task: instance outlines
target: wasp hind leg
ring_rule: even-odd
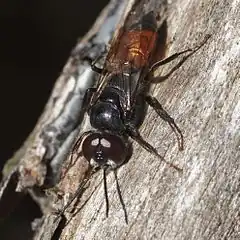
[[[168,78],[179,68],[180,68],[185,61],[202,47],[208,40],[211,36],[212,35],[206,35],[203,41],[198,45],[193,48],[189,48],[180,52],[175,53],[172,55],[164,59],[154,63],[151,67],[148,74],[151,78],[152,79],[151,82],[153,83],[157,83],[162,82]],[[173,67],[167,74],[163,76],[153,77],[153,74],[155,70],[159,67],[164,65],[176,59],[182,55],[187,54],[185,53],[189,53],[183,57],[178,64]]]
[[[162,106],[158,101],[156,98],[150,96],[146,96],[146,101],[157,113],[163,120],[167,122],[172,129],[175,134],[177,138],[179,150],[182,151],[183,149],[183,136],[181,131],[177,125],[172,117],[164,110]]]
[[[138,130],[139,129],[134,128],[130,128],[129,130],[128,128],[128,133],[130,137],[134,140],[146,150],[151,153],[155,155],[160,158],[160,160],[164,162],[170,167],[172,167],[178,171],[182,171],[183,170],[170,162],[166,161],[164,157],[158,153],[158,151],[149,143],[143,139]]]

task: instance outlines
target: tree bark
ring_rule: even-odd
[[[183,169],[182,173],[170,168],[154,156],[147,152],[137,144],[133,143],[133,155],[127,164],[118,169],[118,178],[124,202],[127,210],[129,223],[125,223],[124,216],[117,193],[113,173],[108,174],[108,190],[110,206],[109,217],[105,217],[105,203],[101,172],[95,174],[83,193],[75,204],[75,214],[66,210],[66,217],[53,222],[56,217],[51,213],[46,214],[43,225],[38,231],[35,239],[49,239],[54,236],[60,239],[174,239],[200,239],[240,239],[240,107],[240,84],[239,79],[240,59],[240,0],[223,1],[211,0],[176,0],[168,4],[167,24],[168,28],[168,47],[167,56],[198,45],[208,33],[212,35],[204,46],[185,61],[166,81],[155,85],[153,94],[175,120],[182,131],[184,136],[184,150],[179,153],[177,142],[174,135],[166,123],[159,119],[153,110],[149,109],[147,116],[141,129],[141,134],[169,161],[179,166]],[[69,171],[58,187],[64,191],[64,200],[69,199],[69,190],[73,194],[85,174],[87,167],[84,159],[79,159]],[[178,59],[160,68],[158,73],[163,75],[169,72],[179,61]],[[45,228],[55,226],[47,237]]]

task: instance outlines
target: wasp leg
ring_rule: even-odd
[[[96,93],[97,89],[98,88],[88,88],[85,93],[83,100],[82,109],[83,114],[88,110],[90,106],[89,105],[94,94]]]
[[[203,46],[207,41],[210,37],[210,35],[207,35],[202,43],[197,46],[193,48],[189,48],[183,51],[179,52],[176,53],[164,59],[153,64],[150,69],[149,72],[150,77],[154,80],[150,81],[153,83],[157,83],[161,82],[165,80],[182,65],[186,60]],[[182,59],[179,63],[170,70],[170,72],[163,76],[153,78],[153,72],[159,67],[168,63],[174,60],[180,56],[188,52],[189,52],[189,54],[188,54],[184,57]]]
[[[176,124],[173,118],[164,110],[162,106],[158,101],[156,98],[150,96],[146,96],[146,101],[157,113],[163,120],[167,122],[172,129],[176,136],[177,137],[179,150],[182,151],[183,149],[183,136],[181,131],[177,125]]]
[[[96,66],[96,63],[103,57],[101,55],[99,56],[93,61],[92,60],[91,67],[92,71],[93,71],[99,74],[102,74],[103,70],[103,69]]]
[[[66,174],[73,165],[74,167],[74,165],[78,158],[82,156],[82,152],[77,153],[81,145],[83,137],[90,133],[91,132],[87,132],[77,139],[77,140],[74,144],[70,154],[70,158],[69,162],[62,173],[61,180],[64,176],[62,175],[66,175]],[[88,109],[88,105],[92,96],[96,91],[96,89],[94,88],[88,88],[84,96],[81,110],[78,122],[80,123],[82,120],[85,113]],[[76,153],[76,157],[74,159],[74,157]]]
[[[79,199],[85,190],[85,187],[90,180],[90,178],[99,170],[95,170],[91,168],[89,168],[86,173],[85,176],[85,177],[80,184],[77,190],[76,191],[69,200],[63,207],[63,208],[56,212],[56,217],[54,221],[55,222],[62,216],[63,216],[66,210],[72,203],[75,199]]]
[[[196,50],[190,49],[186,49],[186,50],[176,53],[166,58],[155,63],[151,66],[150,71],[151,72],[155,71],[157,68],[170,62],[174,60],[183,54],[189,52],[191,52],[192,55],[193,51],[197,51]]]
[[[80,148],[83,137],[90,133],[91,132],[87,132],[77,139],[77,140],[74,144],[70,154],[70,159],[68,164],[66,168],[65,169],[64,174],[66,174],[69,170],[75,163],[78,158],[82,156],[82,152],[78,153],[78,149]],[[81,121],[82,120],[85,113],[88,109],[88,104],[89,104],[91,99],[93,95],[96,91],[96,88],[88,88],[85,93],[83,100],[82,106],[79,118],[79,125]],[[76,158],[72,157],[76,154],[77,154]]]
[[[139,132],[136,128],[130,128],[132,129],[128,129],[128,131],[127,131],[130,137],[140,144],[144,149],[160,158],[161,161],[165,162],[168,166],[172,167],[178,171],[182,171],[182,169],[171,163],[165,160],[165,158],[159,154],[155,148],[153,146],[143,139]]]
[[[100,68],[93,64],[96,64],[94,63],[95,62],[91,63],[91,69],[95,72],[99,74],[102,74],[103,69]]]
[[[96,66],[96,64],[102,57],[103,59],[105,55],[106,57],[106,53],[107,53],[109,48],[111,47],[107,45],[105,45],[105,47],[101,52],[99,56],[98,57],[97,56],[95,60],[91,62],[91,67],[93,71],[99,74],[102,74],[103,70],[103,69]]]
[[[64,173],[63,171],[62,174],[61,179],[63,179],[71,167],[73,167],[79,158],[83,156],[82,153],[82,151],[79,151],[80,148],[84,137],[92,132],[90,131],[88,131],[84,133],[78,138],[74,144],[72,149],[70,153],[69,161],[66,165],[64,169]]]

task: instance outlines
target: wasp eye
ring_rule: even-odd
[[[128,146],[121,137],[112,134],[106,133],[90,133],[84,140],[82,146],[82,152],[84,157],[85,157],[90,163],[93,159],[96,165],[97,164],[100,166],[110,166],[111,168],[115,168],[121,165],[126,159],[127,154],[128,150]]]

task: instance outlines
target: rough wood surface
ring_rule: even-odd
[[[154,94],[173,117],[183,131],[185,143],[185,148],[183,152],[178,152],[177,145],[174,135],[165,123],[159,119],[151,109],[141,130],[142,134],[162,153],[166,152],[165,158],[184,168],[181,174],[167,167],[136,144],[134,144],[134,154],[128,163],[119,169],[118,174],[124,201],[128,212],[129,224],[126,225],[112,174],[108,175],[110,207],[109,218],[105,218],[105,205],[102,182],[102,177],[100,173],[95,176],[78,205],[80,211],[74,216],[63,230],[60,239],[180,239],[240,239],[240,151],[240,102],[239,63],[240,51],[240,1],[220,1],[178,0],[169,5],[168,30],[169,48],[168,55],[175,52],[194,46],[200,42],[207,33],[213,35],[205,46],[185,62],[180,69],[175,72],[171,78],[156,86]],[[176,62],[162,68],[162,74],[167,73]],[[90,194],[92,195],[81,209],[83,204]]]
[[[108,219],[105,215],[105,202],[104,198],[101,173],[96,174],[75,206],[80,209],[74,214],[66,212],[67,219],[63,219],[53,223],[54,216],[50,213],[44,220],[48,226],[55,224],[55,232],[44,236],[44,230],[40,228],[41,234],[35,239],[49,239],[54,235],[55,239],[156,239],[171,240],[210,239],[219,240],[240,239],[240,80],[240,0],[223,1],[211,0],[178,0],[169,2],[167,23],[168,27],[168,55],[198,45],[208,33],[212,35],[208,42],[197,52],[185,61],[183,65],[168,79],[164,82],[156,85],[153,93],[174,119],[184,133],[184,151],[179,153],[176,140],[168,125],[158,118],[155,112],[150,109],[141,130],[142,135],[157,148],[160,153],[165,154],[166,160],[171,161],[183,168],[183,174],[168,167],[136,144],[133,145],[133,155],[129,162],[118,170],[118,176],[123,198],[128,212],[129,224],[125,223],[123,213],[116,190],[113,174],[108,175],[110,210]],[[76,188],[84,172],[85,160],[79,160],[66,177],[69,182],[66,191],[73,183]],[[177,60],[159,69],[159,74],[167,73],[179,61]]]

